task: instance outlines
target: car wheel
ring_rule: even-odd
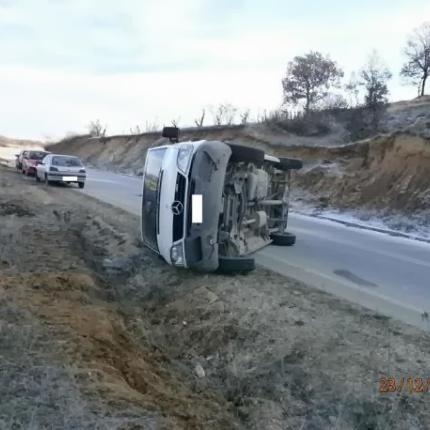
[[[50,185],[51,182],[49,181],[46,172],[44,176],[44,181],[46,185]]]
[[[232,151],[231,158],[230,156],[230,161],[235,162],[250,162],[258,164],[262,164],[264,162],[264,158],[265,154],[262,150],[229,143],[228,145]]]
[[[255,269],[255,262],[254,258],[246,257],[233,257],[219,256],[219,263],[218,272],[221,273],[231,274],[234,273],[244,273],[249,272]]]
[[[78,185],[80,189],[83,189],[85,185],[85,183],[83,182],[78,182]]]
[[[295,244],[296,240],[296,236],[291,233],[285,232],[283,233],[275,233],[271,234],[272,243],[275,245],[280,246],[291,246]]]
[[[22,168],[22,174],[25,175],[25,170],[26,169]]]
[[[36,171],[35,176],[36,182],[40,182],[40,179]]]
[[[278,158],[280,159],[280,163],[276,163],[276,168],[283,171],[290,170],[297,170],[302,168],[303,164],[302,160],[298,159],[286,158]]]

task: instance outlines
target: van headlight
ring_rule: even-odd
[[[186,174],[189,166],[193,151],[193,146],[191,145],[182,145],[179,149],[179,150],[177,158],[177,166],[179,170]]]
[[[172,245],[170,252],[171,261],[173,265],[178,266],[182,266],[184,265],[184,261],[183,248],[182,244]]]

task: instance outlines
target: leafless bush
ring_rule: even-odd
[[[250,110],[248,109],[246,109],[246,110],[240,113],[240,120],[242,125],[246,125],[248,122],[250,114]]]
[[[171,125],[176,128],[178,128],[179,123],[180,119],[180,117],[176,119],[172,119],[171,121]]]
[[[155,132],[159,130],[159,126],[157,122],[155,121],[151,121],[153,122],[146,121],[145,124],[145,131],[148,132]]]
[[[321,110],[336,110],[347,109],[349,106],[348,102],[344,96],[340,94],[331,94],[333,93],[329,94],[322,100],[320,104]]]
[[[221,104],[214,108],[211,108],[211,111],[215,125],[219,126],[224,125],[233,125],[237,111],[237,108],[231,104],[225,103],[226,104]]]
[[[356,107],[360,104],[359,101],[359,81],[355,72],[352,72],[349,81],[344,85],[344,89],[347,95],[348,95],[349,103],[348,103],[350,107]]]
[[[330,129],[328,125],[327,112],[321,111],[298,112],[294,113],[287,110],[280,110],[275,110],[268,113],[264,112],[262,122],[270,126],[276,126],[292,133],[302,136],[320,136],[328,133]]]
[[[205,119],[206,111],[205,109],[202,109],[202,113],[200,117],[194,120],[196,127],[201,128],[203,127],[204,119]]]
[[[139,125],[137,125],[133,128],[134,127],[130,127],[130,134],[134,135],[138,135],[142,133],[142,131]]]
[[[104,137],[106,134],[107,127],[106,125],[102,125],[99,119],[95,120],[97,121],[91,121],[88,126],[88,131],[91,137]]]

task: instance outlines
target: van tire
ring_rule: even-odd
[[[246,257],[232,257],[220,256],[219,261],[218,272],[223,274],[244,273],[252,271],[255,269],[255,262],[254,258]]]
[[[302,160],[298,159],[288,158],[279,158],[280,162],[276,164],[276,168],[283,171],[290,170],[297,170],[302,168],[303,164]]]
[[[285,232],[283,233],[275,233],[271,234],[272,244],[276,245],[277,246],[292,246],[295,244],[296,240],[296,236],[291,233]]]
[[[264,161],[265,153],[261,150],[256,148],[252,148],[244,146],[233,144],[228,143],[229,146],[232,152],[230,159],[230,161],[235,162],[249,162],[258,164],[262,164]]]

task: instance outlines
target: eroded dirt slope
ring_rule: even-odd
[[[278,156],[299,157],[304,160],[305,167],[297,176],[294,199],[309,207],[315,207],[319,210],[330,209],[354,212],[358,217],[365,219],[374,216],[385,219],[389,226],[408,230],[430,225],[430,111],[430,97],[425,97],[391,104],[381,122],[381,129],[384,133],[365,140],[346,144],[348,139],[333,132],[323,136],[298,136],[267,124],[251,124],[246,126],[218,127],[184,130],[180,140],[201,139],[227,140],[240,144],[259,148]],[[63,141],[51,147],[52,151],[77,154],[87,163],[105,169],[119,170],[132,174],[142,174],[146,151],[150,147],[168,143],[165,139],[160,139],[158,133],[133,136],[116,136],[101,138],[77,137]],[[336,130],[342,126],[334,120]]]
[[[38,185],[30,179],[0,167],[0,367],[0,428],[30,428],[189,429],[311,429],[330,428],[353,429],[426,429],[430,427],[430,393],[379,393],[380,376],[430,378],[430,339],[428,334],[340,300],[302,284],[260,268],[248,276],[203,275],[174,269],[140,246],[138,235],[138,219],[122,211],[91,199],[68,187]]]
[[[364,214],[377,213],[381,216],[400,215],[408,217],[412,227],[424,227],[430,225],[430,139],[406,133],[398,133],[391,135],[383,135],[339,148],[329,148],[318,150],[311,148],[303,148],[291,151],[291,155],[303,158],[306,162],[304,169],[296,174],[294,197],[321,208],[334,208],[344,210],[355,210]]]

